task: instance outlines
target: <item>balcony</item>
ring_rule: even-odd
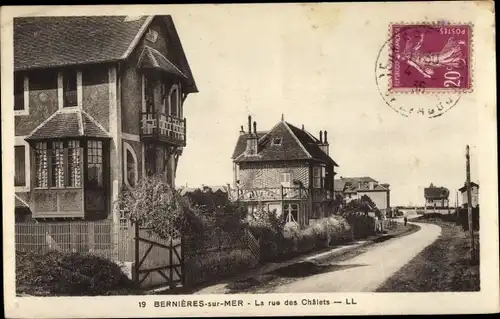
[[[313,189],[311,190],[306,188],[292,187],[276,187],[274,188],[233,189],[229,189],[229,199],[233,201],[244,201],[249,202],[270,201],[295,200],[307,200],[312,193],[312,201],[324,201],[332,199],[332,193],[330,190],[320,189]]]
[[[140,121],[140,129],[141,139],[155,139],[164,142],[179,146],[186,146],[186,119],[180,119],[172,116],[157,112],[153,113],[149,112],[141,112]]]

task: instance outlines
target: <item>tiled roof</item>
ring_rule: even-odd
[[[459,189],[460,192],[465,192],[467,189],[467,187],[465,183],[464,182],[464,186]],[[472,182],[470,183],[471,185],[471,187],[476,186],[478,189],[479,187],[480,186],[476,183]]]
[[[33,130],[26,138],[26,140],[38,140],[54,138],[88,137],[103,138],[110,138],[109,134],[99,124],[99,123],[88,114],[79,108],[75,108],[73,109],[61,109],[53,114],[38,127]]]
[[[198,90],[181,43],[171,16],[167,15],[143,16],[134,19],[129,19],[125,16],[69,16],[63,17],[20,17],[14,19],[14,71],[41,68],[48,68],[75,65],[114,62],[126,59],[136,46],[140,37],[154,18],[159,17],[164,20],[172,45],[177,51],[180,58],[178,68],[187,78],[186,90],[190,93],[194,93]]]
[[[142,28],[148,20],[147,15],[132,21],[126,22],[125,16],[73,16],[71,17],[20,17],[14,19],[14,66],[16,70],[53,67],[65,65],[94,63],[121,60]]]
[[[231,158],[234,159],[236,158],[244,152],[246,148],[247,144],[247,139],[249,135],[250,134],[246,133],[241,135],[240,135],[237,141],[233,154]],[[263,137],[267,132],[256,132],[257,136],[259,139]]]
[[[28,203],[21,198],[16,194],[15,195],[15,207],[18,208],[29,208],[29,207]]]
[[[307,152],[311,155],[312,158],[328,163],[335,165],[333,166],[338,166],[337,163],[318,146],[318,140],[305,130],[297,128],[291,124],[286,122],[286,123],[298,139],[302,145],[306,148]]]
[[[140,56],[139,61],[139,66],[146,68],[157,68],[161,69],[182,79],[186,80],[189,78],[184,74],[171,62],[157,50],[148,46],[145,46]]]
[[[336,191],[341,191],[345,188],[345,192],[352,192],[354,193],[358,191],[387,191],[390,189],[390,185],[386,183],[379,184],[376,180],[370,177],[364,176],[366,177],[342,177],[339,179],[335,179],[334,184],[335,189],[339,189]],[[374,183],[373,184],[373,189],[370,189],[370,182]],[[343,188],[341,190],[339,185]]]
[[[447,188],[443,187],[429,187],[424,189],[424,195],[426,199],[445,199],[449,197],[449,191]]]
[[[320,149],[315,138],[309,133],[294,126],[284,121],[281,121],[266,133],[261,132],[257,132],[257,136],[259,140],[259,150],[257,156],[248,156],[245,154],[246,144],[249,134],[240,135],[235,148],[232,158],[237,162],[281,161],[292,160],[296,160],[313,159],[324,162],[331,165],[338,166],[333,159]],[[270,143],[275,138],[282,138],[281,146],[275,146]]]

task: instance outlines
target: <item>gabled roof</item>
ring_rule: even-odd
[[[341,181],[342,180],[351,185],[356,186],[360,183],[367,183],[372,182],[377,183],[379,182],[370,177],[366,176],[362,177],[341,177]]]
[[[427,199],[447,199],[449,196],[449,191],[447,188],[443,187],[436,187],[432,186],[434,187],[429,187],[424,189],[424,197]]]
[[[145,46],[139,58],[138,63],[138,67],[149,68],[154,68],[161,69],[184,80],[189,78],[184,74],[170,61],[157,50],[148,46]]]
[[[301,130],[289,123],[282,120],[266,133],[257,131],[258,145],[259,150],[257,155],[249,156],[245,154],[247,139],[251,136],[247,133],[239,136],[232,158],[236,162],[249,162],[272,161],[303,160],[314,159],[334,166],[338,166],[333,159],[320,149],[318,145],[318,140],[305,130]],[[281,145],[272,145],[271,141],[275,138],[281,138]]]
[[[346,186],[346,182],[339,179],[334,179],[334,191],[339,192],[341,192],[345,190]]]
[[[26,140],[40,140],[52,138],[68,138],[85,137],[106,138],[110,138],[110,136],[100,124],[88,114],[79,108],[74,108],[68,109],[61,109],[54,113],[30,133],[26,138]]]
[[[467,186],[465,182],[464,184],[465,185],[458,190],[463,193],[464,192],[467,190]],[[470,181],[471,187],[475,187],[474,186],[478,188],[479,188],[479,185],[477,183],[471,182]]]
[[[171,16],[165,15],[161,16],[142,16],[135,19],[130,19],[126,16],[83,16],[49,17],[19,17],[14,19],[14,71],[42,68],[48,68],[75,65],[92,64],[110,62],[115,62],[127,59],[140,41],[148,27],[155,17],[161,17],[165,23],[174,47],[179,51],[178,69],[188,78],[187,92],[198,92],[196,85]]]

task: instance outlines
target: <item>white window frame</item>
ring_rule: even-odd
[[[13,146],[24,146],[25,148],[25,186],[15,186],[15,192],[29,192],[30,190],[30,181],[31,183],[30,175],[31,171],[30,166],[30,147],[29,143],[25,141],[25,136],[16,136],[15,139],[15,145]]]
[[[124,175],[125,184],[130,187],[131,187],[130,183],[128,179],[127,170],[128,169],[127,162],[127,151],[129,151],[132,155],[132,157],[134,161],[134,171],[135,179],[134,184],[137,185],[138,181],[138,163],[137,156],[134,149],[133,149],[129,143],[125,142],[123,142],[123,162],[123,166],[125,170]]]
[[[29,76],[24,74],[23,81],[24,94],[23,101],[23,109],[21,110],[14,110],[14,115],[17,116],[29,115]]]
[[[69,107],[64,107],[64,71],[59,71],[58,74],[58,108],[61,109],[70,109],[74,107],[82,108],[83,104],[83,98],[82,75],[82,71],[80,70],[76,70],[77,92],[77,105]]]
[[[180,89],[178,84],[173,84],[170,89],[169,92],[168,96],[169,114],[167,115],[172,115],[172,108],[171,101],[171,97],[174,91],[175,91],[177,95],[176,102],[177,100],[176,111],[176,118],[181,118],[180,109],[179,104],[181,103],[180,101],[180,97],[179,95]]]
[[[291,173],[289,172],[282,172],[280,176],[280,180],[281,186],[286,187],[291,187]],[[287,177],[289,178],[286,178]]]

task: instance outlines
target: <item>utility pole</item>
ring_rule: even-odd
[[[470,236],[471,261],[475,264],[475,251],[474,232],[473,228],[472,207],[472,200],[470,180],[470,165],[469,144],[466,147],[466,178],[467,200],[468,218],[469,238]]]

